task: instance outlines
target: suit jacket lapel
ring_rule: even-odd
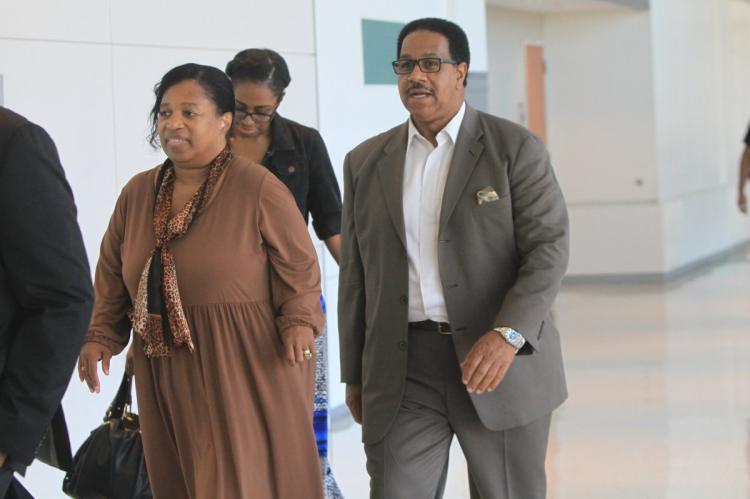
[[[406,248],[405,226],[403,208],[403,188],[404,164],[407,144],[408,122],[397,128],[395,132],[383,149],[383,155],[377,162],[376,166],[384,197],[386,206],[398,235],[402,243]]]
[[[441,209],[439,234],[442,234],[469,179],[485,146],[481,142],[483,134],[479,121],[479,113],[467,103],[465,113],[459,132],[445,187]]]

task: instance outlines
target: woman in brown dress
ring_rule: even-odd
[[[99,392],[98,361],[108,375],[110,358],[127,345],[131,325],[134,332],[137,395],[147,467],[155,498],[280,499],[323,498],[314,436],[310,423],[314,374],[314,337],[321,332],[320,277],[315,252],[302,218],[290,193],[266,168],[233,156],[225,139],[232,122],[234,98],[230,81],[216,68],[187,63],[168,72],[155,89],[152,143],[158,138],[169,159],[164,164],[135,176],[122,190],[102,244],[95,282],[95,305],[89,332],[80,356],[79,374],[92,391]]]

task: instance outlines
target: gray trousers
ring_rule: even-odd
[[[485,428],[480,421],[461,379],[461,374],[451,336],[428,331],[410,329],[406,389],[399,411],[393,424],[383,440],[373,445],[365,445],[368,472],[370,476],[371,499],[440,499],[443,495],[447,474],[450,445],[455,434],[467,460],[471,499],[544,499],[546,492],[545,460],[550,426],[550,414],[525,426],[502,431],[492,431]]]

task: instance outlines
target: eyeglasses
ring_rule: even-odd
[[[270,122],[277,112],[275,107],[271,113],[255,112],[250,112],[245,110],[237,109],[235,111],[236,118],[239,122],[244,121],[245,118],[250,117],[253,122],[258,123],[265,123]]]
[[[415,59],[400,59],[392,62],[392,66],[395,73],[400,75],[411,74],[417,64],[423,73],[432,73],[439,72],[443,63],[456,65],[460,63],[456,61],[442,59],[438,57],[425,57],[427,58]]]

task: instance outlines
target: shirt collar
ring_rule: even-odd
[[[459,110],[449,122],[436,135],[436,139],[438,144],[442,143],[441,137],[446,135],[455,145],[465,113],[466,104],[463,102]],[[410,117],[408,121],[408,143],[411,143],[415,136],[420,138],[426,140],[420,133]]]

